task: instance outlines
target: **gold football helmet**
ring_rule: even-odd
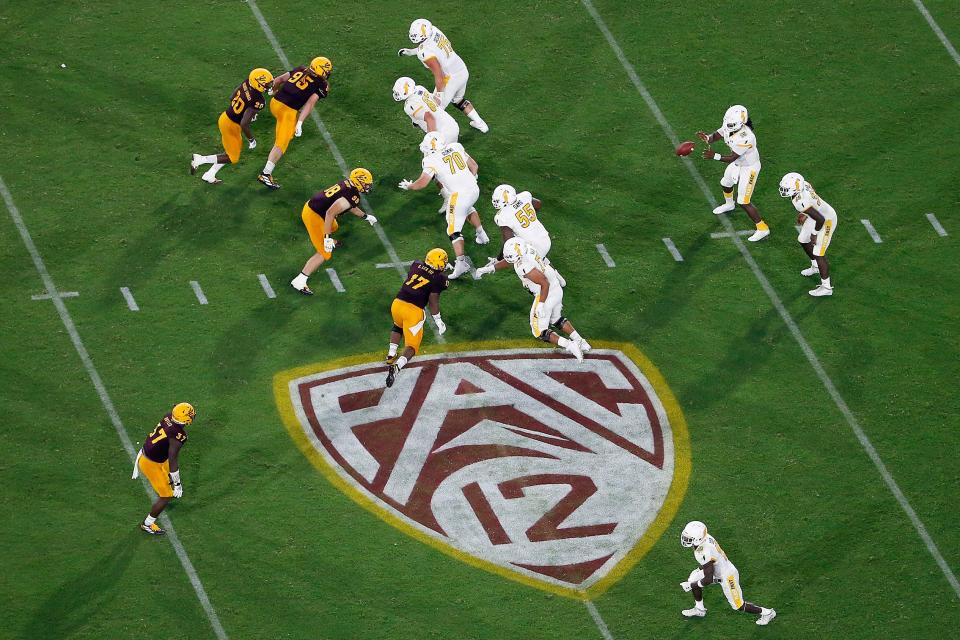
[[[368,169],[358,167],[352,170],[349,175],[349,180],[361,193],[367,193],[371,190],[373,178],[372,174]]]
[[[274,79],[272,73],[268,70],[264,68],[256,68],[250,72],[248,79],[250,86],[258,91],[263,92],[270,86]]]
[[[332,72],[332,63],[327,57],[319,56],[313,59],[310,63],[310,69],[317,75],[322,78],[328,77]]]
[[[188,425],[192,423],[196,413],[194,408],[190,403],[182,402],[174,406],[171,413],[172,415],[172,419],[179,424]]]
[[[434,269],[441,271],[445,268],[448,263],[448,255],[445,250],[438,248],[434,248],[427,252],[425,259],[425,264]]]

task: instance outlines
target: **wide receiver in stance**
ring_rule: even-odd
[[[695,607],[681,611],[684,617],[704,617],[707,611],[703,603],[703,589],[709,584],[720,583],[727,601],[733,609],[759,615],[756,624],[765,626],[776,617],[776,611],[744,601],[740,587],[738,570],[729,560],[714,538],[708,534],[706,525],[699,521],[691,521],[684,528],[681,534],[681,546],[694,549],[694,556],[700,566],[691,573],[686,581],[681,583],[681,588],[687,592],[692,592],[695,599]]]
[[[811,266],[802,270],[800,275],[811,276],[819,273],[821,281],[819,286],[809,291],[809,295],[816,297],[831,296],[833,292],[829,270],[829,264],[825,255],[837,225],[837,214],[831,205],[819,197],[810,183],[806,182],[800,173],[791,172],[785,175],[780,182],[779,189],[782,197],[790,198],[798,214],[797,222],[801,227],[798,239],[811,261]]]
[[[449,259],[444,249],[434,248],[427,253],[424,261],[414,261],[401,288],[391,306],[391,314],[393,321],[386,361],[389,367],[386,383],[387,388],[392,386],[398,373],[418,351],[422,340],[425,317],[424,309],[428,304],[440,336],[447,330],[440,314],[439,301],[440,294],[448,287],[448,281],[443,272]],[[405,347],[402,355],[398,359],[397,354],[401,337],[403,337]]]
[[[760,157],[752,124],[746,108],[740,105],[733,105],[726,111],[721,128],[709,135],[702,131],[697,132],[697,136],[708,144],[703,153],[704,159],[720,161],[727,164],[721,183],[725,202],[713,210],[714,214],[723,214],[734,210],[733,187],[737,186],[737,202],[744,210],[755,224],[757,230],[747,239],[752,242],[761,240],[770,234],[770,230],[751,200],[761,168]],[[731,153],[726,155],[715,152],[708,145],[722,139],[729,146]]]
[[[183,492],[178,462],[179,451],[187,439],[186,426],[192,424],[196,414],[194,407],[188,403],[178,403],[170,412],[166,414],[144,440],[143,446],[136,457],[132,478],[137,479],[142,471],[158,496],[147,516],[140,524],[141,529],[151,535],[163,535],[166,531],[156,524],[156,520],[172,498],[182,498]]]

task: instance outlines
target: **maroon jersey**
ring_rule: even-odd
[[[165,462],[169,456],[169,443],[172,438],[184,444],[188,437],[183,426],[172,420],[172,414],[168,413],[161,420],[144,441],[142,449],[145,457],[157,463]]]
[[[308,204],[312,210],[322,217],[325,216],[327,211],[334,202],[342,197],[347,199],[351,207],[359,207],[361,201],[359,192],[349,180],[343,180],[322,191],[318,192],[309,200]]]
[[[258,112],[265,106],[263,94],[250,86],[248,81],[245,81],[235,89],[230,100],[230,105],[225,111],[229,119],[235,123],[240,124],[243,115],[246,110],[251,108]]]
[[[328,95],[329,87],[327,80],[319,77],[308,71],[306,67],[300,66],[290,71],[290,78],[282,84],[274,98],[289,107],[298,110],[302,107],[312,95],[317,94],[320,98],[324,98]]]
[[[427,305],[431,293],[441,294],[449,285],[447,277],[442,271],[434,269],[419,261],[414,261],[409,270],[405,281],[397,295],[397,299],[408,302],[422,309]]]

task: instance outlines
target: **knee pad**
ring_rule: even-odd
[[[545,329],[537,338],[547,343],[551,343],[550,338],[553,332],[549,329]]]
[[[561,316],[556,322],[551,324],[551,327],[556,331],[562,330],[563,325],[569,321],[565,316]]]
[[[462,233],[460,232],[456,232],[454,233],[449,235],[449,238],[451,242],[455,242],[463,239]]]
[[[468,99],[463,98],[458,102],[453,102],[454,106],[463,112],[467,107],[472,106]]]

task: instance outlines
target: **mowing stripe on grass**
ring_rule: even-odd
[[[873,241],[878,244],[883,243],[882,239],[872,224],[868,219],[861,219],[860,221],[867,231]]]
[[[277,297],[270,283],[265,274],[258,274],[258,278],[260,282],[262,288],[268,298],[273,299]]]
[[[190,284],[198,300],[201,305],[207,305],[208,301],[202,289],[197,281],[190,281]]]
[[[914,0],[914,4],[926,20],[931,28],[937,36],[957,65],[960,66],[960,55],[946,36],[927,9],[921,0]]]
[[[60,296],[42,258],[4,181],[0,176],[0,191],[12,219],[20,234],[22,240],[47,291],[52,294],[51,299],[111,422],[131,463],[135,460],[136,452],[116,409],[67,309]],[[227,640],[228,637],[214,609],[199,577],[168,516],[164,513],[160,518],[162,526],[166,529],[167,535],[205,613],[217,638],[221,640]],[[141,482],[148,496],[153,496],[147,479],[141,475]]]
[[[939,236],[944,237],[948,235],[947,232],[933,213],[927,213],[926,217],[936,232]]]
[[[777,293],[739,236],[733,235],[732,240],[803,352],[814,371],[838,408],[865,452],[873,463],[884,482],[910,520],[920,538],[957,596],[960,597],[960,583],[917,514],[895,480],[838,390]],[[592,17],[642,98],[661,127],[673,148],[679,146],[679,140],[674,130],[624,54],[621,48],[590,0],[580,0]],[[691,176],[700,188],[709,204],[714,204],[714,199],[708,186],[696,167],[686,156],[683,160]],[[732,223],[725,217],[721,217],[720,222],[729,233],[734,231]]]
[[[41,294],[36,294],[31,296],[31,300],[46,300],[50,299],[55,295],[61,298],[65,298],[78,297],[80,292],[60,292],[53,294],[48,292]]]
[[[602,258],[604,262],[608,268],[614,268],[616,265],[606,248],[603,244],[597,244],[596,248]]]
[[[327,268],[326,272],[334,287],[338,292],[343,293],[346,291],[335,269],[331,268]]]
[[[667,237],[661,239],[676,262],[682,262],[683,258],[679,251],[673,242],[671,238]]]
[[[285,69],[291,69],[289,60],[266,19],[260,10],[255,0],[247,0],[247,3],[264,33]],[[348,176],[350,170],[344,158],[324,123],[315,109],[310,116],[320,132],[345,178]],[[402,277],[406,275],[406,271],[401,265],[401,261],[393,245],[387,236],[381,225],[378,223],[373,225],[374,229],[385,249],[392,263],[396,265],[396,270]],[[446,339],[438,333],[436,325],[430,316],[428,322],[436,340],[441,343],[445,343]],[[373,210],[366,198],[361,194],[363,209],[368,212],[372,212]]]
[[[139,307],[132,294],[129,288],[123,286],[120,290],[128,306],[129,310],[134,311],[140,311]]]
[[[601,615],[593,602],[589,600],[585,601],[585,605],[588,611],[595,623],[602,636],[606,640],[614,640],[614,639]]]

